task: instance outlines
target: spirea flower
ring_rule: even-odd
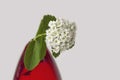
[[[75,43],[75,36],[76,30],[76,26],[74,22],[70,22],[64,19],[58,19],[55,21],[50,21],[48,25],[49,27],[50,28],[46,30],[46,40],[50,45],[53,52],[58,53],[69,49],[73,47]]]

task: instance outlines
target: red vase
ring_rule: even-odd
[[[46,52],[46,55],[44,59],[45,60],[42,60],[36,68],[31,71],[28,71],[25,67],[23,61],[24,56],[26,48],[25,48],[19,62],[16,70],[15,75],[13,80],[61,80],[61,76],[60,75],[57,67],[55,62],[50,53],[47,48]]]

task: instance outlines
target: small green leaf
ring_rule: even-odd
[[[30,43],[29,43],[25,53],[24,60],[25,67],[29,70],[30,70],[34,69],[45,56],[46,54],[46,44],[44,40],[44,36],[41,36],[41,37],[34,41],[35,40],[30,41]]]
[[[56,58],[60,55],[60,52],[56,53],[52,51],[53,56]]]
[[[35,41],[33,40],[31,40],[28,45],[26,49],[24,59],[24,63],[25,67],[29,70],[31,70],[37,65],[39,61],[39,57],[37,56],[40,54],[34,53],[35,43]]]
[[[39,47],[37,48],[41,49],[39,51],[39,55],[40,61],[43,60],[46,54],[46,44],[44,39],[45,39],[43,35],[42,37],[41,37],[36,40],[37,44]]]

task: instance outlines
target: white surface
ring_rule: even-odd
[[[120,80],[120,4],[119,0],[33,0],[0,0],[0,54],[0,80],[12,80],[17,63],[23,50],[26,43],[32,38],[33,38],[38,28],[41,19],[44,14],[52,14],[56,16],[56,17],[60,17],[74,21],[77,23],[77,31],[76,44],[74,48],[68,51],[64,52],[66,54],[63,54],[56,59],[56,61],[59,67],[63,80]]]

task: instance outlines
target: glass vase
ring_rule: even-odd
[[[25,67],[23,61],[26,49],[26,46],[25,48],[20,59],[18,63],[18,65],[16,69],[15,76],[14,74],[14,79],[12,80],[61,80],[61,77],[59,71],[55,62],[52,56],[51,55],[51,54],[47,48],[46,53],[46,54],[45,58],[41,61],[40,61],[38,66],[37,64],[37,68],[36,66],[32,71],[28,71]]]

